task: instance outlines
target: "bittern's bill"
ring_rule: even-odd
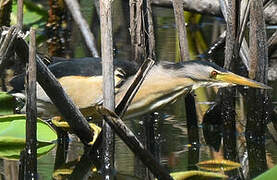
[[[237,85],[247,86],[257,88],[270,89],[269,86],[235,74],[224,69],[213,63],[206,61],[195,60],[182,63],[161,62],[153,67],[147,75],[143,83],[127,110],[127,114],[126,115],[130,117],[144,114],[155,110],[160,107],[173,101],[178,97],[189,92],[190,91],[203,86],[207,87],[214,86],[223,87]],[[83,58],[85,59],[63,61],[49,66],[49,68],[57,78],[67,93],[79,108],[85,108],[102,102],[102,91],[101,60],[93,58]],[[114,64],[116,72],[115,71],[116,97],[116,104],[121,99],[131,82],[138,67],[132,62],[115,60]],[[39,85],[37,89],[38,108],[38,112],[41,117],[48,118],[59,114],[49,98]],[[11,84],[14,88],[13,92],[19,91],[24,88],[22,76],[11,81]]]

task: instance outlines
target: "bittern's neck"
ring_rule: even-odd
[[[191,89],[194,81],[189,78],[181,77],[176,76],[174,69],[164,69],[162,65],[157,65],[152,68],[147,76],[141,86],[130,105],[127,111],[127,114],[134,116],[142,114],[152,111],[166,104],[175,100],[179,96],[187,92]],[[116,94],[116,99],[117,103],[118,103],[132,82],[134,78],[130,78],[120,89],[117,95]]]

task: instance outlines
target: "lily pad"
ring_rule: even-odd
[[[212,171],[229,171],[240,167],[240,164],[236,162],[235,162],[228,160],[221,159],[217,160],[211,160],[200,162],[196,165],[202,169]]]
[[[20,142],[25,143],[25,139],[26,135],[25,130],[26,119],[26,115],[20,114],[19,115],[15,115],[1,116],[0,119],[0,143],[1,145],[9,143],[12,143],[16,141],[17,143]],[[57,135],[54,129],[49,125],[40,119],[38,117],[37,124],[37,139],[38,143],[51,143],[57,139]]]
[[[20,155],[21,151],[25,148],[25,144],[17,144],[19,145],[4,146],[0,146],[0,157],[4,159],[13,160],[18,160],[20,159]],[[39,145],[39,147],[37,149],[37,157],[41,157],[42,155],[46,154],[53,149],[56,145],[57,144],[41,144],[43,145]]]
[[[12,159],[16,159],[19,158],[20,152],[24,149],[26,140],[25,142],[26,132],[25,134],[26,115],[21,114],[19,115],[14,115],[0,116],[0,156],[6,158]],[[57,135],[54,129],[49,125],[38,118],[37,121],[37,135],[38,147],[37,152],[38,156],[42,155],[46,153],[52,149],[55,145],[56,144],[51,144],[57,140]]]
[[[255,178],[253,179],[256,180],[264,180],[275,179],[277,176],[277,165],[272,168],[268,170],[262,174]]]
[[[9,94],[5,92],[0,92],[0,115],[5,115],[12,114],[14,113],[15,105],[15,98]]]
[[[174,180],[178,180],[193,179],[197,180],[214,179],[224,179],[229,177],[227,176],[222,174],[210,172],[200,171],[196,171],[197,170],[193,171],[189,171],[179,172],[170,173]]]

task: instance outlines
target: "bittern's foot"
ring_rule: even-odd
[[[102,129],[98,126],[93,123],[89,123],[89,124],[91,128],[91,130],[92,128],[94,132],[93,139],[92,141],[87,144],[92,145],[94,144]]]
[[[64,119],[60,116],[56,116],[52,118],[51,121],[53,124],[54,125],[57,127],[62,128],[67,131],[68,131],[70,127],[69,126],[67,122],[63,120]]]
[[[53,124],[57,127],[63,128],[66,131],[70,131],[70,127],[68,123],[66,121],[65,122],[61,116],[57,116],[53,117],[51,121],[52,121]],[[91,122],[89,124],[91,128],[92,129],[94,134],[93,139],[92,141],[87,144],[92,145],[93,145],[101,131],[101,128],[95,124]]]

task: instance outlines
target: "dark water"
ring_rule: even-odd
[[[189,169],[196,169],[195,164],[189,164],[189,162],[199,162],[212,159],[223,158],[222,147],[218,147],[220,152],[215,151],[214,147],[208,146],[204,139],[203,132],[202,118],[204,113],[213,103],[215,96],[216,89],[198,89],[195,94],[197,114],[199,121],[199,136],[200,134],[199,144],[189,144],[185,110],[184,97],[179,98],[177,101],[162,108],[153,116],[154,138],[155,145],[154,148],[156,156],[159,157],[162,164],[172,172],[181,171],[185,171]],[[154,14],[157,49],[157,55],[159,60],[175,61],[178,60],[178,52],[176,46],[176,35],[173,12],[171,9],[161,8],[154,7]],[[204,52],[214,39],[214,34],[217,36],[224,26],[221,19],[210,17],[206,18],[199,24],[190,26],[189,36],[193,39],[189,44],[191,49],[194,49],[190,52],[192,60]],[[132,176],[142,177],[143,167],[124,143],[116,136],[116,171],[122,175],[122,179],[136,179]],[[241,96],[238,93],[237,102],[237,115],[236,115],[238,131],[236,134],[238,147],[243,167],[242,171],[247,172],[247,167],[245,164],[247,159],[244,131],[246,115],[245,108],[245,104]],[[51,152],[38,159],[38,167],[39,179],[50,179],[59,177],[59,173],[54,174],[55,155],[57,150],[55,147]],[[117,22],[122,24],[116,34],[115,43],[117,48],[116,55],[119,58],[128,59],[130,55],[128,39],[126,35],[127,31],[126,26],[126,22]],[[18,161],[0,160],[1,179],[17,179],[18,165]],[[79,160],[83,152],[83,145],[73,137],[70,140],[66,162],[70,162]],[[142,121],[148,117],[139,117],[135,119],[126,120],[126,124],[141,138],[147,139],[143,133],[146,121]],[[266,140],[266,149],[268,162],[268,166],[271,167],[277,162],[277,157],[276,144],[272,142],[271,138],[267,135]],[[86,55],[86,51],[77,46],[75,56],[82,57]],[[224,58],[220,54],[218,58]],[[274,96],[277,93],[273,91]],[[275,100],[277,96],[272,97]],[[79,45],[75,41],[74,44]],[[201,37],[204,43],[201,42]],[[272,85],[277,84],[272,82]],[[90,14],[90,12],[84,14]]]

